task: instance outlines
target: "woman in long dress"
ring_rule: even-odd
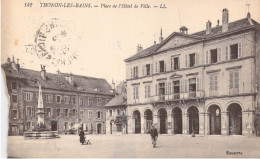
[[[83,146],[84,143],[85,141],[85,137],[84,134],[85,136],[83,129],[84,128],[80,128],[79,130],[80,142]]]

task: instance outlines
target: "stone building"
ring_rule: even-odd
[[[126,95],[126,82],[124,81],[120,83],[115,90],[116,90],[117,95],[113,98],[105,105],[106,110],[106,134],[126,134],[127,132],[127,122]],[[115,84],[113,81],[112,85],[112,89]]]
[[[96,78],[62,73],[58,71],[57,74],[49,73],[46,72],[45,66],[41,66],[41,71],[37,71],[21,68],[18,61],[11,61],[9,57],[6,63],[2,65],[6,78],[6,82],[10,101],[9,110],[9,135],[22,135],[24,131],[31,131],[37,123],[37,108],[39,85],[41,83],[43,97],[44,113],[44,122],[48,129],[62,133],[69,133],[74,131],[81,125],[91,133],[101,134],[106,132],[105,123],[105,119],[106,111],[104,107],[114,96],[114,94],[111,87],[105,79]]]
[[[228,9],[223,9],[222,14],[222,25],[213,26],[210,21],[206,22],[206,26],[205,30],[192,34],[188,34],[188,27],[181,27],[179,32],[174,32],[164,40],[161,32],[160,43],[144,49],[139,44],[137,48],[137,53],[125,60],[126,65],[128,128],[128,133],[146,133],[152,124],[155,124],[161,134],[190,134],[194,132],[201,135],[251,135],[254,133],[253,122],[254,111],[259,107],[259,78],[260,46],[259,37],[260,25],[250,17],[250,13],[243,19],[229,23],[229,13]]]

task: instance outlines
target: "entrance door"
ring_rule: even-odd
[[[51,131],[57,131],[57,121],[51,121]]]
[[[166,124],[167,120],[167,114],[166,110],[162,108],[162,109],[159,110],[160,122],[160,134],[167,134]]]
[[[134,116],[135,131],[135,134],[141,133],[141,123],[140,112],[137,110],[135,110],[133,114]]]
[[[100,134],[101,134],[101,126],[100,122],[97,126],[97,133]]]

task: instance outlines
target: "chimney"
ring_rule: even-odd
[[[250,13],[248,12],[247,14],[247,18],[250,19],[251,17]]]
[[[212,30],[211,25],[211,23],[208,19],[208,22],[206,22],[206,35],[210,34]]]
[[[225,8],[224,10],[223,8],[222,15],[222,33],[227,32],[228,31],[228,27],[229,15],[229,11]]]
[[[65,79],[71,84],[69,85],[74,85],[74,83],[73,74],[71,72],[69,75],[68,73],[65,77]]]
[[[41,69],[40,74],[42,79],[45,80],[46,80],[46,70],[44,65],[41,65]]]
[[[137,49],[137,53],[139,53],[143,51],[143,49],[141,45],[139,44],[138,43]]]
[[[19,59],[17,59],[17,65],[16,63],[17,71],[19,74],[20,72],[20,68]]]
[[[11,61],[9,57],[7,59],[7,63],[10,63]]]
[[[156,41],[154,41],[154,45],[156,45]]]
[[[19,65],[15,63],[14,56],[13,57],[13,61],[11,63],[13,69],[19,73],[19,68],[18,70]],[[18,61],[19,61],[19,60],[18,59]]]
[[[159,43],[162,43],[163,42],[162,29],[163,28],[161,28],[159,40]]]
[[[180,31],[180,32],[184,34],[188,34],[188,28],[184,26],[183,26],[179,29]]]
[[[217,25],[216,25],[218,28],[219,24],[219,20],[217,20]]]
[[[112,82],[111,86],[112,90],[115,90],[115,84],[112,78]]]

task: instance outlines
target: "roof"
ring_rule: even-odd
[[[170,35],[160,44],[154,45],[149,47],[141,52],[134,55],[124,60],[126,62],[149,56],[155,54],[158,48],[159,48],[162,46],[170,39],[174,36],[177,35],[179,35],[192,38],[193,39],[197,39],[192,43],[194,43],[216,37],[220,36],[225,35],[228,33],[230,33],[240,31],[244,29],[251,28],[252,28],[255,26],[257,26],[258,28],[259,24],[257,22],[252,19],[248,18],[245,18],[240,20],[232,22],[228,24],[228,31],[224,33],[222,33],[222,26],[217,26],[212,28],[212,30],[210,34],[206,34],[206,30],[205,30],[191,34],[186,34],[182,33],[174,32]],[[176,46],[176,48],[181,46],[179,45],[180,46]],[[182,46],[186,45],[185,43],[184,45],[180,45]]]
[[[126,98],[122,95],[118,95],[116,96],[109,101],[105,106],[107,107],[118,106],[122,106],[126,105]]]
[[[74,91],[89,93],[104,94],[110,95],[114,95],[111,91],[110,93],[111,88],[110,84],[104,79],[84,76],[78,75],[73,75],[72,74],[74,83],[72,86],[65,78],[67,75],[63,73],[58,74],[50,73],[46,73],[46,80],[42,80],[40,71],[31,70],[22,68],[20,68],[20,73],[13,69],[12,64],[13,63],[7,63],[2,65],[3,70],[5,71],[6,77],[17,78],[23,78],[24,80],[25,85],[29,87],[37,87],[38,89],[39,85],[38,82],[41,84],[42,88],[49,89],[63,90]]]

